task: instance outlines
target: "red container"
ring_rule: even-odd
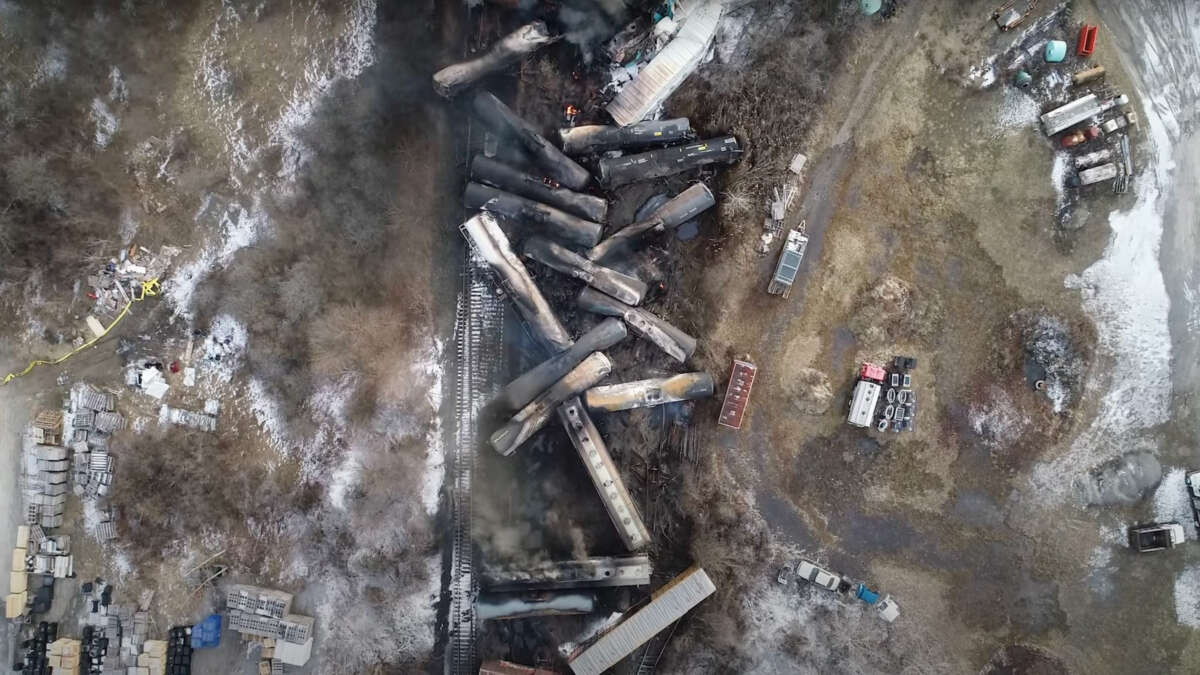
[[[1092,55],[1096,44],[1098,27],[1093,25],[1083,24],[1079,37],[1077,48],[1077,55],[1085,57]]]
[[[731,374],[718,422],[720,426],[724,426],[740,430],[757,370],[756,366],[746,361],[734,360],[732,365]]]
[[[882,383],[886,377],[886,370],[882,367],[878,365],[864,362],[860,369],[859,375],[860,379],[864,379]]]

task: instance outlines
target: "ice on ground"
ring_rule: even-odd
[[[321,664],[338,664],[338,670],[345,669],[355,673],[361,666],[380,663],[416,664],[427,658],[434,646],[436,625],[436,606],[440,590],[441,556],[436,554],[423,559],[423,583],[409,586],[407,594],[384,605],[372,605],[365,611],[362,605],[361,591],[367,580],[348,579],[339,575],[325,575],[326,584],[315,612],[317,623],[325,632],[324,647],[317,656]]]
[[[110,86],[109,99],[115,103],[122,103],[128,100],[128,87],[121,71],[117,66],[113,66],[109,74]]]
[[[35,84],[51,81],[58,81],[64,78],[67,70],[68,52],[65,47],[57,43],[50,43],[47,47],[42,57],[37,64],[33,79]]]
[[[428,515],[434,515],[437,511],[439,494],[445,479],[445,449],[443,445],[443,426],[440,412],[442,401],[443,371],[443,342],[435,339],[419,361],[412,367],[421,377],[421,381],[427,383],[426,398],[434,413],[432,426],[426,434],[427,444],[424,473],[421,490],[422,502]]]
[[[218,382],[229,382],[241,368],[245,352],[248,345],[248,332],[243,324],[231,315],[222,313],[216,316],[211,323],[208,335],[203,345],[203,357],[202,364],[206,372],[212,375]]]
[[[997,114],[996,137],[1003,132],[1015,130],[1028,130],[1037,126],[1040,112],[1038,103],[1033,98],[1023,91],[1014,87],[1004,87],[1003,92],[1003,99]]]
[[[269,140],[283,147],[282,162],[278,177],[290,181],[304,161],[308,148],[300,133],[304,126],[311,120],[319,102],[337,82],[355,78],[375,62],[374,35],[376,20],[376,0],[357,0],[348,9],[344,28],[335,39],[332,53],[328,59],[313,58],[305,66],[303,79],[294,87],[291,97],[278,120],[269,126]]]
[[[1019,439],[1029,428],[1032,421],[1017,408],[1008,392],[997,387],[992,387],[987,402],[983,404],[974,403],[970,406],[968,417],[972,428],[988,447],[994,450],[1005,447]]]
[[[90,112],[90,119],[95,124],[94,143],[98,148],[103,149],[108,147],[120,126],[118,118],[101,98],[97,97],[92,102]]]
[[[237,252],[271,233],[272,223],[262,206],[260,197],[256,197],[249,208],[236,203],[227,203],[212,193],[206,195],[194,218],[195,222],[202,225],[211,220],[215,220],[216,234],[193,259],[177,267],[176,271],[164,284],[166,298],[174,308],[174,316],[182,316],[189,319],[193,316],[192,299],[198,285],[213,271],[229,264]]]
[[[1066,187],[1066,181],[1071,162],[1071,155],[1066,152],[1056,152],[1053,161],[1051,173],[1051,180],[1056,193],[1056,205],[1057,209],[1061,209],[1065,204],[1067,200]]]
[[[1112,232],[1102,258],[1079,275],[1068,275],[1065,285],[1080,290],[1084,307],[1097,326],[1100,356],[1113,364],[1094,375],[1088,388],[1108,384],[1090,426],[1076,438],[1069,451],[1054,461],[1037,466],[1031,479],[1038,493],[1055,502],[1065,499],[1064,487],[1073,481],[1067,480],[1121,454],[1139,432],[1167,421],[1171,391],[1170,366],[1172,349],[1168,323],[1170,304],[1158,259],[1163,230],[1163,213],[1172,192],[1173,140],[1169,130],[1174,119],[1172,112],[1153,105],[1145,107],[1145,128],[1155,148],[1147,169],[1135,179],[1136,202],[1129,210],[1112,212],[1109,221]]]
[[[1191,565],[1180,572],[1175,581],[1174,590],[1175,609],[1178,623],[1194,628],[1200,628],[1200,565]]]
[[[1185,482],[1186,470],[1182,468],[1173,468],[1165,473],[1154,495],[1154,521],[1159,522],[1177,522],[1184,525],[1185,536],[1189,539],[1196,540],[1197,536],[1195,528],[1191,525],[1192,515],[1190,500]]]

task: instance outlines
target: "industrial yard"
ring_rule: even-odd
[[[953,0],[426,2],[424,2],[12,3],[0,7],[6,43],[0,230],[0,376],[0,460],[8,464],[0,543],[13,551],[0,653],[16,673],[419,673],[522,675],[626,673],[1191,673],[1200,650],[1200,457],[1197,434],[1196,221],[1186,188],[1197,181],[1200,17],[1195,7],[1146,0],[988,3]]]

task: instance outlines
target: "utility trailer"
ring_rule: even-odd
[[[798,274],[799,267],[805,253],[808,242],[808,238],[798,230],[791,230],[787,237],[775,270],[767,290],[770,295],[782,295],[785,299],[789,297],[791,288]]]
[[[853,392],[850,403],[850,408],[847,420],[850,425],[862,428],[870,427],[882,390],[882,385],[886,376],[886,370],[877,364],[863,363],[858,374],[858,379]]]
[[[1130,545],[1135,550],[1142,553],[1151,552],[1169,549],[1183,542],[1185,538],[1183,526],[1176,522],[1166,522],[1134,527],[1129,530]]]

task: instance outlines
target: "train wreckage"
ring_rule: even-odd
[[[558,146],[491,92],[479,89],[469,94],[469,110],[486,128],[488,137],[471,159],[462,202],[470,212],[460,227],[478,263],[484,263],[532,336],[534,364],[488,395],[489,419],[499,418],[483,437],[499,457],[512,457],[557,415],[628,555],[488,566],[475,579],[469,565],[455,567],[449,583],[454,602],[449,621],[449,672],[475,672],[474,627],[479,621],[592,612],[600,608],[606,589],[644,589],[652,585],[653,536],[611,455],[595,416],[711,398],[717,383],[704,371],[671,373],[659,368],[629,382],[606,383],[616,366],[606,352],[633,334],[667,355],[663,362],[688,363],[699,341],[667,319],[658,298],[665,290],[653,259],[653,240],[695,220],[718,203],[707,178],[722,166],[738,161],[742,147],[733,135],[699,140],[687,118],[644,120],[697,65],[710,44],[723,4],[702,0],[686,12],[679,33],[608,108],[616,124],[599,122],[557,129]],[[568,661],[574,673],[602,672],[673,623],[716,589],[704,571],[694,567],[656,591],[647,605],[637,605],[601,635],[577,639],[584,645]],[[434,76],[434,89],[447,98],[457,96],[557,39],[539,21],[521,26],[473,59],[445,67]],[[616,218],[609,202],[627,185],[686,174],[686,188],[654,197],[631,219]],[[469,534],[456,515],[456,540]],[[539,288],[548,274],[564,280]],[[572,331],[562,319],[583,324]]]

